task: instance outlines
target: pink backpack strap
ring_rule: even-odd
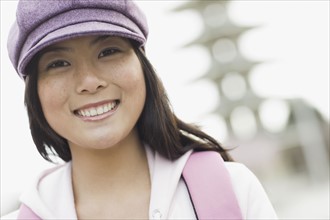
[[[183,177],[186,184],[198,219],[234,219],[236,220],[243,219],[239,205],[231,183],[230,176],[226,168],[223,160],[219,153],[212,151],[205,151],[203,152],[195,152],[191,154],[183,170]]]
[[[32,211],[29,207],[22,203],[20,207],[19,212],[17,219],[20,220],[41,220],[41,218]]]

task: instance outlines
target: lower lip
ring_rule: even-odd
[[[120,104],[119,102],[115,107],[115,108],[110,111],[107,112],[100,115],[92,116],[87,116],[75,115],[84,121],[94,122],[97,121],[103,120],[111,116],[117,111],[118,107]]]

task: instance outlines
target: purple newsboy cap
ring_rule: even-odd
[[[145,15],[132,0],[21,0],[18,4],[16,15],[16,20],[10,31],[8,39],[8,51],[10,59],[20,77],[24,78],[27,74],[25,71],[26,67],[34,56],[44,48],[54,43],[80,36],[89,35],[110,35],[128,38],[138,42],[139,46],[144,46],[148,35],[148,27]]]

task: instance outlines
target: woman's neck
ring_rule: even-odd
[[[137,132],[132,132],[126,139],[117,145],[106,149],[100,150],[72,147],[72,181],[76,206],[81,207],[84,211],[85,207],[89,207],[94,203],[97,209],[102,209],[101,205],[96,203],[107,204],[115,204],[120,206],[120,202],[127,205],[140,197],[145,194],[145,202],[149,201],[150,191],[150,181],[149,170],[145,150],[141,142],[138,137]],[[104,207],[103,209],[112,209],[110,207]],[[121,210],[117,206],[116,210]],[[101,210],[95,210],[97,213]],[[96,213],[90,213],[91,216]]]

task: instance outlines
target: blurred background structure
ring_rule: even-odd
[[[189,1],[177,7],[173,11],[179,13],[185,10],[193,10],[197,12],[202,20],[203,30],[199,37],[186,45],[187,47],[198,44],[206,48],[211,59],[210,66],[207,72],[196,80],[206,79],[212,82],[217,87],[219,103],[212,113],[217,115],[225,124],[228,136],[222,142],[229,146],[236,146],[232,152],[234,159],[247,165],[260,178],[281,218],[313,218],[329,219],[329,211],[312,211],[309,217],[301,212],[303,208],[314,209],[318,205],[324,208],[329,204],[329,164],[330,159],[329,134],[329,121],[314,107],[301,99],[284,99],[258,96],[250,82],[250,71],[262,61],[251,60],[241,53],[238,41],[240,36],[254,27],[240,26],[233,22],[228,15],[227,7],[230,1]],[[296,209],[286,210],[286,206],[292,208],[289,202],[299,203],[297,194],[311,195],[313,191],[320,190],[314,199],[319,200],[315,202],[310,201]],[[326,199],[326,204],[322,204]]]
[[[234,147],[231,153],[236,161],[244,163],[255,173],[265,188],[278,214],[281,219],[330,219],[329,206],[329,39],[329,1],[318,0],[312,1],[299,0],[295,1],[254,1],[190,0],[164,1],[136,0],[147,16],[150,27],[150,34],[147,46],[147,55],[157,70],[164,83],[176,114],[185,121],[199,124],[202,128],[229,148]],[[36,150],[30,135],[27,118],[23,102],[24,84],[17,76],[7,56],[6,42],[10,26],[14,20],[17,1],[0,1],[1,5],[1,174],[1,216],[16,207],[18,195],[43,169],[53,166],[42,159]],[[248,24],[241,22],[254,18],[259,21],[267,19],[263,24]]]

